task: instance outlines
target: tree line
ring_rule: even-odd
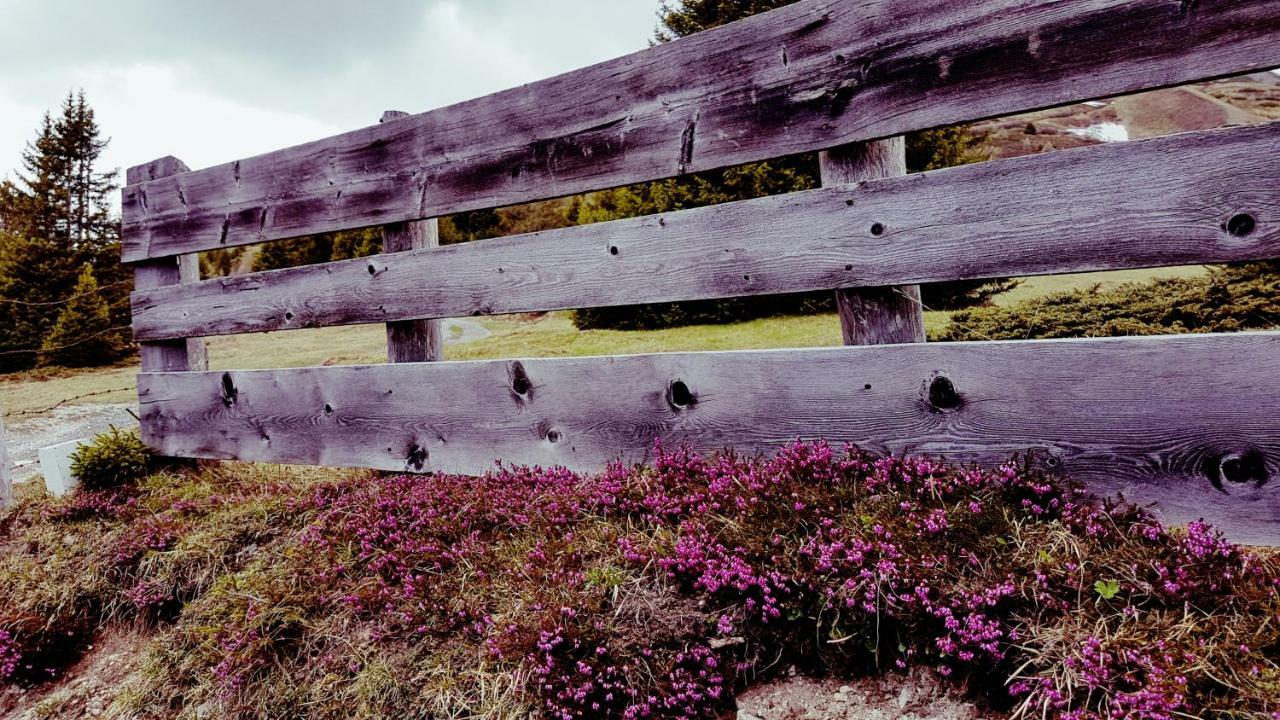
[[[39,365],[85,366],[115,362],[130,351],[128,296],[131,288],[130,275],[119,261],[120,227],[109,200],[117,185],[118,170],[99,170],[99,160],[108,144],[82,91],[67,94],[57,114],[45,113],[35,139],[26,146],[16,179],[0,181],[0,372],[23,370]]]

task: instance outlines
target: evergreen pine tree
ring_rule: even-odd
[[[108,139],[101,138],[94,112],[87,102],[83,91],[68,95],[64,102],[62,115],[55,124],[55,133],[65,164],[65,180],[67,199],[66,216],[67,236],[83,261],[98,263],[103,252],[117,253],[118,230],[110,212],[110,196],[118,187],[115,181],[116,171],[98,172],[96,168],[101,155],[108,143]]]
[[[88,262],[103,285],[99,289],[113,325],[128,324],[128,270],[120,264],[119,224],[111,215],[110,194],[116,189],[115,172],[98,172],[96,167],[108,142],[101,137],[98,124],[83,92],[68,94],[58,116],[45,112],[34,140],[27,144],[16,181],[0,183],[0,286],[0,372],[33,366],[43,339],[58,318],[59,302],[73,294],[82,266]]]
[[[81,367],[105,364],[121,357],[121,331],[113,330],[108,303],[102,295],[91,264],[85,263],[82,267],[73,293],[63,306],[52,329],[46,337],[41,348],[39,359],[41,365],[58,365],[68,367]]]

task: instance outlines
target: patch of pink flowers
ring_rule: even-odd
[[[745,458],[726,453],[703,457],[684,448],[656,448],[650,467],[611,466],[599,475],[583,476],[558,468],[502,468],[484,477],[398,476],[317,491],[309,508],[317,517],[302,535],[297,572],[308,585],[326,588],[326,604],[367,624],[372,638],[406,641],[463,637],[484,647],[493,661],[518,664],[531,672],[530,690],[553,718],[711,718],[731,707],[734,692],[755,674],[794,662],[836,673],[923,663],[997,687],[1030,664],[1028,625],[1058,623],[1090,603],[1118,618],[1196,603],[1199,613],[1229,601],[1243,584],[1276,589],[1264,566],[1199,522],[1182,532],[1166,532],[1142,510],[1097,503],[1055,481],[1014,464],[991,470],[950,466],[920,458],[882,457],[814,442],[789,444],[771,458]],[[1191,713],[1188,670],[1202,659],[1176,648],[1111,647],[1093,637],[1067,656],[1068,683],[1059,683],[1052,667],[1010,684],[1006,698],[1073,720],[1171,718]],[[599,578],[613,574],[691,608],[696,619],[662,636],[628,624]],[[1122,582],[1071,555],[1021,547],[1016,537],[1037,530],[1136,550]],[[232,627],[218,639],[230,659],[263,638]],[[233,662],[214,671],[232,687],[240,676]],[[503,598],[515,592],[519,613],[506,612]],[[166,542],[158,529],[147,547]]]
[[[13,634],[7,630],[0,630],[0,681],[5,681],[12,677],[19,669],[22,658],[22,653],[15,641]]]

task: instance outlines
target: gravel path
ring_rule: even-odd
[[[128,411],[137,409],[134,404],[83,404],[65,406],[54,410],[49,415],[36,418],[5,420],[5,437],[12,461],[17,467],[14,472],[15,483],[25,481],[39,474],[37,455],[39,448],[71,440],[91,437],[106,430],[112,425],[123,428],[136,426],[137,422]]]
[[[67,441],[91,437],[106,430],[111,426],[125,428],[137,426],[137,420],[129,413],[136,410],[136,403],[122,404],[80,404],[63,406],[44,416],[29,418],[12,418],[5,421],[5,437],[12,461],[16,466],[14,473],[15,482],[25,481],[39,474],[37,455],[40,448]],[[444,341],[449,344],[472,342],[490,336],[490,331],[478,322],[462,319],[445,320],[442,330]]]

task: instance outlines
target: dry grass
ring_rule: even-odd
[[[1048,691],[1063,692],[1082,718],[1124,707],[1144,687],[1188,717],[1265,719],[1280,708],[1280,567],[1274,557],[1240,552],[1198,528],[1167,533],[1132,508],[1097,511],[1078,504],[1059,486],[1012,468],[997,476],[913,462],[883,464],[800,445],[767,462],[662,454],[654,468],[583,477],[557,471],[512,471],[488,478],[428,478],[216,463],[158,474],[118,496],[81,492],[57,501],[31,491],[0,525],[0,624],[34,664],[14,676],[42,683],[113,627],[142,627],[153,636],[145,651],[132,659],[124,688],[106,709],[107,717],[525,718],[539,708],[576,717],[610,717],[630,703],[582,685],[584,676],[660,699],[658,717],[712,717],[731,706],[731,692],[796,665],[804,672],[842,677],[906,663],[950,670],[993,708],[1030,718],[1063,714]],[[952,613],[966,620],[955,630],[939,621]],[[1007,689],[1021,681],[1030,688],[1010,699]],[[1187,679],[1170,684],[1158,674],[1167,670]]]

